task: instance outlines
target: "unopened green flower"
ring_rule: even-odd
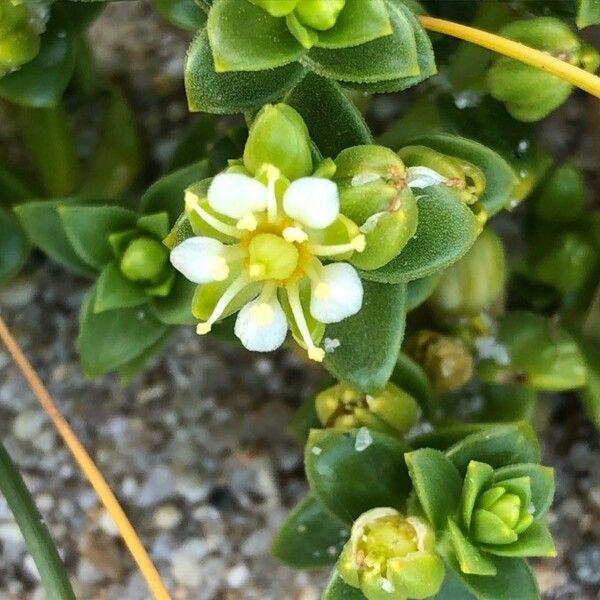
[[[365,426],[372,430],[393,435],[405,435],[416,422],[419,414],[419,408],[414,398],[393,384],[389,383],[381,391],[371,394],[365,394],[342,384],[335,385],[321,392],[315,399],[316,412],[323,426],[338,429],[352,429]]]
[[[35,31],[30,22],[31,18],[26,2],[14,0],[0,0],[0,77],[16,69],[37,56],[40,48],[40,37],[39,32]]]
[[[439,590],[444,578],[444,565],[442,559],[436,553],[434,532],[427,522],[417,517],[405,517],[394,508],[376,508],[366,512],[357,519],[352,527],[351,536],[340,556],[338,563],[338,572],[346,584],[359,589],[368,600],[393,600],[422,599],[435,595]]]

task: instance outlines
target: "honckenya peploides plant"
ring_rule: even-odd
[[[559,162],[537,143],[532,125],[558,110],[578,87],[600,98],[599,54],[576,29],[600,23],[600,1],[487,0],[154,0],[155,7],[171,24],[193,33],[182,74],[189,111],[244,117],[223,119],[201,114],[170,152],[161,147],[145,171],[136,115],[114,83],[100,78],[85,31],[105,3],[68,0],[0,0],[0,97],[25,146],[0,165],[0,285],[10,285],[35,249],[90,283],[80,305],[77,346],[83,371],[92,378],[116,371],[124,382],[151,367],[179,327],[195,327],[199,335],[241,343],[244,353],[294,348],[325,381],[296,411],[289,428],[305,449],[306,495],[283,522],[273,541],[272,555],[293,568],[331,568],[323,600],[536,600],[541,595],[527,558],[553,558],[558,550],[549,527],[555,472],[543,464],[537,436],[546,420],[535,415],[545,393],[578,394],[587,417],[600,428],[600,213],[591,204],[585,180],[591,163],[562,143]],[[115,520],[154,597],[167,600],[171,594],[101,475],[60,414],[1,317],[0,335]],[[72,599],[74,594],[59,555],[9,456],[0,445],[0,487],[23,530],[49,598]],[[371,95],[393,92],[383,103]]]

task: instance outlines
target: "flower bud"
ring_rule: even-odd
[[[286,16],[294,10],[299,1],[300,0],[250,0],[251,3],[263,9],[271,15],[275,17],[279,17]]]
[[[349,586],[360,589],[368,600],[393,600],[422,599],[435,595],[441,587],[444,577],[444,565],[442,559],[436,553],[434,532],[427,522],[417,517],[405,517],[394,508],[375,508],[361,515],[355,522],[352,528],[351,535],[340,556],[337,567],[341,577]]]
[[[40,35],[32,29],[29,23],[29,12],[25,4],[15,4],[10,0],[0,0],[0,77],[1,77],[36,57],[40,47]]]
[[[249,137],[246,144],[243,158],[245,166],[251,174],[256,175],[263,165],[272,165],[281,171],[284,176],[292,181],[311,174],[313,169],[310,139],[308,129],[299,113],[286,104],[276,104],[263,107],[250,128]]]
[[[555,76],[535,68],[507,58],[499,58],[488,72],[487,83],[491,95],[498,100],[505,102],[508,112],[517,119],[524,121],[537,121],[548,115],[565,101],[573,90],[571,84]],[[512,22],[500,31],[500,35],[545,52],[570,64],[592,70],[598,67],[598,53],[583,44],[567,25],[560,20],[552,17],[542,17]]]
[[[407,350],[414,360],[422,366],[433,386],[440,393],[458,390],[470,380],[473,374],[473,357],[461,341],[432,331],[422,330],[408,341]]]
[[[339,384],[325,390],[318,395],[315,400],[315,406],[317,414],[323,426],[336,429],[353,429],[363,427],[367,427],[372,430],[392,435],[403,435],[408,432],[418,419],[419,409],[415,400],[408,394],[393,384],[389,383],[380,392],[366,395],[347,386]]]
[[[406,167],[394,152],[385,147],[374,146],[359,146],[345,150],[336,159],[337,170],[334,177],[339,184],[341,211],[358,224],[367,241],[365,251],[352,257],[351,263],[364,270],[373,270],[385,265],[397,256],[415,234],[418,222],[418,212],[416,200],[406,182]]]
[[[547,222],[561,224],[577,221],[582,216],[585,202],[585,181],[581,169],[572,163],[566,163],[557,168],[542,185],[540,189],[531,200],[531,205],[535,216]]]
[[[295,9],[295,13],[298,19],[303,25],[319,31],[325,31],[332,28],[336,23],[339,15],[345,6],[346,0],[300,0]]]
[[[398,155],[407,167],[428,167],[446,179],[445,185],[455,190],[463,202],[471,204],[477,201],[485,191],[486,179],[483,171],[471,163],[459,158],[446,155],[425,146],[407,146],[398,151]]]
[[[120,266],[122,272],[126,277],[132,281],[141,282],[150,282],[159,277],[167,265],[168,259],[168,250],[158,241],[149,237],[139,237],[131,242],[127,247],[121,259]]]
[[[440,316],[454,318],[465,316],[474,316],[489,309],[502,295],[506,281],[506,262],[504,250],[501,240],[494,232],[485,228],[472,247],[462,259],[444,271],[438,284],[429,301],[433,308]]]

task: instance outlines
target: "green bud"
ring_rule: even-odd
[[[295,11],[297,18],[303,25],[319,31],[325,31],[332,28],[336,23],[339,15],[345,6],[346,0],[300,0],[297,5]]]
[[[300,0],[250,0],[251,3],[263,9],[271,15],[275,17],[281,17],[292,13],[299,1]]]
[[[533,271],[536,278],[544,283],[554,286],[563,293],[574,292],[581,288],[597,269],[597,253],[594,247],[584,239],[582,235],[572,232],[568,232],[555,239],[551,248],[538,260],[533,264]]]
[[[132,281],[147,282],[153,281],[161,275],[167,264],[168,260],[168,249],[155,239],[148,237],[140,237],[130,242],[121,259],[120,267],[123,274]]]
[[[0,0],[0,78],[36,57],[40,47],[40,35],[33,30],[29,22],[29,11],[25,3],[14,3],[10,0]]]
[[[473,356],[459,339],[448,337],[433,331],[421,330],[408,341],[407,351],[412,358],[421,365],[435,389],[440,393],[460,390],[473,376]]]
[[[243,158],[245,167],[255,176],[264,165],[269,164],[279,169],[284,176],[290,180],[294,180],[311,174],[313,169],[310,139],[308,129],[299,113],[286,104],[267,105],[261,109],[250,129],[249,137],[246,144]]]
[[[508,112],[517,119],[524,121],[536,121],[548,115],[565,101],[572,91],[572,86],[564,80],[535,68],[507,58],[499,58],[488,71],[487,84],[491,95],[498,100],[505,102]],[[598,55],[594,50],[583,44],[567,25],[560,20],[552,17],[541,17],[511,23],[500,31],[500,35],[540,50],[571,64],[592,70],[597,67]]]
[[[454,189],[464,203],[471,204],[477,201],[485,191],[486,183],[486,178],[482,170],[471,163],[462,159],[446,155],[425,146],[407,146],[398,151],[398,155],[403,161],[407,167],[426,167],[435,171],[447,179],[445,185]]]
[[[347,386],[339,384],[325,390],[318,395],[315,400],[315,406],[317,414],[323,426],[338,429],[352,429],[364,427],[387,434],[402,436],[409,431],[418,419],[419,411],[418,404],[411,396],[393,384],[389,383],[379,392],[366,395]]]
[[[432,306],[440,316],[454,318],[464,316],[474,316],[491,308],[495,302],[499,300],[504,290],[506,281],[506,260],[503,246],[499,237],[489,229],[484,229],[468,253],[459,261],[444,271],[438,284],[429,301]]]
[[[583,214],[585,202],[585,182],[582,170],[572,163],[565,163],[557,168],[542,185],[531,201],[531,206],[536,217],[548,222],[560,224],[574,222],[580,219]]]
[[[295,244],[287,242],[280,236],[268,233],[254,235],[248,247],[248,273],[255,280],[284,280],[292,276],[298,265],[299,253]]]
[[[334,178],[338,183],[340,194],[341,211],[360,226],[361,231],[365,234],[367,242],[365,251],[352,257],[351,263],[361,269],[371,270],[381,267],[397,256],[415,234],[418,222],[418,212],[416,200],[406,183],[406,167],[394,152],[384,146],[356,146],[343,151],[336,159],[337,169]]]
[[[442,559],[436,553],[434,532],[427,522],[417,517],[405,517],[393,508],[376,508],[366,512],[357,519],[352,527],[351,536],[340,556],[337,567],[340,575],[345,582],[352,587],[359,588],[368,600],[392,600],[423,599],[435,595],[441,587],[444,577],[444,565]]]

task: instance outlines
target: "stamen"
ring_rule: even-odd
[[[262,326],[266,326],[272,323],[274,316],[274,312],[270,302],[272,298],[276,293],[277,289],[276,285],[272,283],[266,283],[261,292],[259,298],[259,302],[255,304],[252,309],[252,313],[256,321]]]
[[[223,234],[236,239],[240,239],[242,236],[241,232],[234,226],[224,223],[214,216],[210,214],[197,203],[193,208],[193,209],[209,226]]]
[[[286,289],[291,309],[295,320],[302,338],[307,348],[309,358],[317,362],[323,362],[325,351],[315,345],[310,333],[301,302],[297,283],[287,285]]]
[[[308,240],[308,235],[300,227],[294,226],[296,227],[288,227],[284,229],[282,233],[283,237],[287,242],[292,243],[296,242],[298,243],[302,243]]]
[[[311,251],[316,255],[325,257],[330,256],[334,256],[354,251],[363,252],[366,246],[366,239],[364,235],[360,234],[354,238],[347,244],[331,245],[311,244]]]
[[[266,165],[265,170],[267,178],[267,215],[269,223],[275,222],[277,218],[277,202],[275,185],[277,180],[280,176],[280,171],[274,165]]]
[[[214,308],[212,313],[206,322],[198,324],[196,329],[197,335],[204,335],[210,332],[213,324],[219,319],[230,303],[243,288],[250,283],[250,279],[244,273],[234,280],[221,296]]]
[[[258,226],[258,221],[253,213],[247,213],[237,222],[236,227],[239,230],[255,231]]]

